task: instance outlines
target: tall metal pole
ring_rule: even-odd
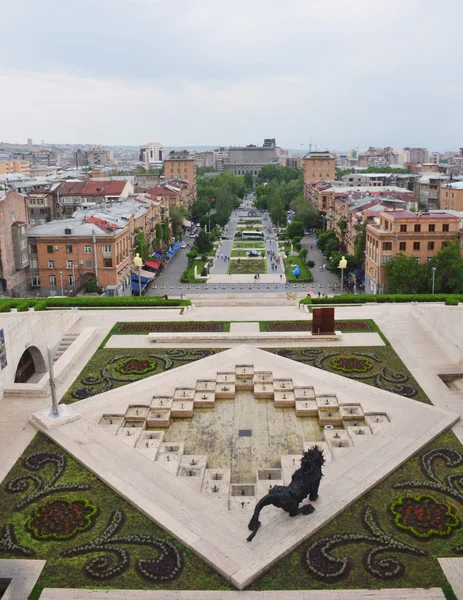
[[[53,365],[51,350],[50,346],[47,344],[47,349],[49,369],[49,380],[52,399],[52,413],[55,417],[59,416],[58,404],[56,394],[56,386],[54,378]]]
[[[60,278],[61,292],[61,296],[64,296],[63,285],[63,272],[61,271],[59,272]]]
[[[344,269],[341,268],[341,296],[343,292],[343,277]]]
[[[138,275],[139,291],[139,296],[141,296],[141,268],[139,265],[138,270]]]
[[[436,267],[432,267],[432,294],[434,294],[435,288],[435,277]]]

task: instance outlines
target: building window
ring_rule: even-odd
[[[39,276],[35,275],[36,276],[32,276],[32,286],[35,287],[40,287],[40,280]]]
[[[91,269],[92,267],[92,261],[90,260],[86,260],[85,263],[85,268],[87,269]]]
[[[53,269],[55,268],[55,261],[53,260],[49,260],[48,263],[48,268]]]
[[[37,248],[36,244],[30,244],[29,246],[29,250],[30,254],[37,254]]]
[[[38,269],[38,260],[36,259],[31,259],[30,263],[31,269]]]
[[[419,251],[420,249],[420,242],[413,242],[413,250],[415,250]]]
[[[49,278],[50,283],[50,287],[56,287],[56,275],[51,275]]]
[[[392,259],[392,255],[383,255],[383,264],[385,264],[391,261]]]
[[[420,262],[420,258],[419,257],[415,257],[415,261],[419,264]]]
[[[69,275],[68,278],[68,284],[69,286],[73,286],[74,284],[74,277],[71,275]]]
[[[421,225],[419,224],[415,224],[414,227],[414,231],[416,232],[420,232],[421,230]]]
[[[47,245],[47,253],[53,253],[54,249],[55,248],[51,245]]]
[[[443,248],[447,246],[448,244],[448,242],[446,241],[442,241],[441,246]]]
[[[111,253],[112,249],[112,248],[111,244],[107,244],[102,246],[102,252],[105,253]]]
[[[435,225],[433,224],[429,224],[429,229],[428,227],[429,232],[435,232]]]
[[[73,249],[72,245],[66,245],[66,253],[72,253],[72,249]]]
[[[406,242],[400,242],[399,245],[399,250],[402,251],[406,251]]]
[[[405,224],[401,224],[400,227],[400,232],[407,232],[407,225]]]
[[[13,210],[11,213],[11,220],[13,221],[17,220],[15,218],[15,213]]]
[[[449,224],[443,224],[443,226],[442,231],[445,232],[449,232]]]
[[[434,243],[433,241],[429,241],[427,245],[428,250],[434,250]]]
[[[72,260],[67,260],[67,264],[66,268],[68,269],[72,269],[74,266],[74,261]]]
[[[113,266],[112,258],[104,258],[103,261],[103,267],[110,268]]]
[[[382,250],[392,250],[392,242],[383,242],[382,248],[384,249]]]

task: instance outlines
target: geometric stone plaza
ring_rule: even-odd
[[[211,566],[238,590],[245,588],[451,426],[462,442],[463,391],[445,384],[445,378],[463,374],[462,308],[437,305],[416,306],[408,304],[336,308],[336,319],[374,319],[433,404],[426,404],[265,351],[265,337],[252,328],[252,344],[243,343],[242,336],[215,345],[205,334],[185,336],[176,344],[174,335],[164,342],[150,342],[137,335],[137,343],[162,347],[229,347],[221,352],[62,407],[58,418],[51,416],[46,371],[32,383],[15,386],[3,373],[0,427],[0,450],[5,458],[0,469],[0,482],[38,429],[121,496]],[[44,326],[55,347],[66,332],[76,334],[75,341],[56,363],[57,392],[60,399],[117,321],[211,321],[225,319],[240,322],[239,332],[246,331],[246,322],[311,318],[283,301],[281,306],[199,307],[184,313],[179,310],[69,311],[64,315],[6,314],[1,320],[6,332],[11,331],[11,350],[28,345],[45,354]],[[268,505],[260,515],[262,525],[252,543],[246,543],[249,519],[257,501],[274,485],[288,485],[304,450],[316,445],[323,449],[326,461],[314,513],[291,518],[280,509]],[[149,591],[97,592],[45,589],[41,597],[49,600],[63,598],[225,598],[240,592],[159,592]],[[299,592],[241,592],[244,598],[354,598],[340,591]],[[444,598],[440,589],[408,591],[365,590],[365,598]],[[341,339],[324,342],[330,346],[355,346],[362,336],[369,336],[369,345],[384,344],[377,334],[344,334]],[[451,570],[455,594],[463,578],[458,558],[442,560],[442,568]],[[282,347],[307,346],[307,340],[284,331],[278,344]],[[0,577],[8,577],[8,562],[13,573],[17,561],[1,560]],[[26,592],[6,592],[3,598],[27,597]],[[362,597],[362,590],[355,590],[355,597]]]

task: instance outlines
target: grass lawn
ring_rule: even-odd
[[[254,248],[252,249],[232,249],[231,256],[232,257],[236,257],[245,258],[249,257],[247,253],[253,250],[257,252],[259,252],[261,257],[265,257],[265,250],[260,248]]]
[[[228,273],[233,274],[263,274],[267,273],[267,267],[265,259],[245,259],[239,260],[230,260],[228,266]]]
[[[96,351],[95,353],[63,397],[62,402],[68,404],[110,390],[200,359],[222,351],[215,349],[196,349],[192,348],[186,349],[172,348],[134,349],[114,349],[104,348]],[[140,371],[146,366],[146,372],[138,373],[131,372],[126,374],[120,371],[124,364],[134,359],[140,362]]]
[[[265,243],[262,241],[248,242],[250,241],[235,241],[232,248],[233,250],[238,249],[244,248],[247,249],[251,249],[255,248],[257,249],[261,248],[265,248]]]
[[[433,497],[440,504],[445,506],[461,522],[463,518],[463,494],[460,487],[452,496],[444,491],[445,479],[449,476],[463,478],[463,447],[450,429],[441,435],[355,503],[277,564],[247,589],[254,590],[295,589],[397,588],[424,588],[445,586],[447,581],[437,561],[437,557],[462,555],[463,549],[463,538],[461,526],[449,529],[448,536],[430,535],[426,538],[418,537],[410,531],[401,529],[395,524],[390,506],[402,496],[409,495],[416,497],[423,495]],[[365,523],[365,511],[372,509],[375,522],[386,535],[415,549],[406,551],[384,541],[379,531],[375,537]],[[431,450],[444,449],[441,458],[435,458],[431,463],[432,472],[442,484],[437,485],[425,474],[420,466],[420,459]],[[432,514],[425,511],[423,530],[428,531],[444,518],[437,513]],[[337,539],[336,544],[326,550],[328,559],[322,555],[321,544],[315,546],[322,538]],[[370,564],[381,574],[375,576],[368,568],[368,552],[381,547],[378,555],[372,554]],[[457,463],[453,468],[446,465],[444,455],[452,456]],[[400,563],[397,576],[388,578],[387,573],[397,565],[393,563]],[[414,486],[413,481],[424,481],[430,486],[423,488]],[[344,570],[338,577],[328,577],[327,573]],[[402,489],[394,488],[396,483],[409,482]],[[323,497],[323,479],[318,493]],[[344,568],[339,559],[347,559]],[[295,518],[310,519],[310,515]],[[384,566],[379,565],[381,560],[385,561]]]
[[[44,587],[139,589],[206,589],[229,590],[233,587],[191,552],[144,516],[44,435],[38,433],[0,486],[0,540],[7,527],[13,533],[18,549],[9,552],[5,547],[0,549],[0,559],[32,558],[48,560],[31,597],[36,599]],[[53,513],[35,513],[48,504],[64,498],[72,509]],[[90,547],[119,515],[122,519],[109,536],[111,543],[102,541],[98,550]],[[38,489],[38,483],[30,484],[32,475],[47,487],[41,497],[30,497],[31,492]],[[17,485],[16,492],[8,491],[8,484],[18,478],[26,478],[24,487]],[[98,511],[92,515],[81,500],[86,500]],[[63,552],[85,546],[73,556],[63,556]],[[24,461],[35,453],[36,458],[32,465],[33,471]],[[94,563],[98,555],[108,561],[106,565]],[[142,542],[135,542],[128,536],[146,536]],[[47,537],[50,531],[60,531],[54,535],[59,538]],[[142,573],[140,560],[148,560]],[[36,523],[34,532],[28,527],[28,523]],[[65,530],[70,532],[69,539],[61,539],[66,536]],[[159,575],[167,576],[167,580],[160,580]],[[52,477],[58,475],[55,487]],[[161,552],[166,552],[164,560]]]
[[[332,347],[284,348],[273,349],[265,348],[265,350],[290,359],[359,381],[366,384],[426,403],[431,404],[429,399],[391,346],[375,346],[373,347],[348,347],[336,348]],[[338,357],[349,357],[353,355],[362,360],[366,360],[371,365],[363,372],[345,372],[335,369],[332,361]]]
[[[181,281],[185,283],[203,283],[206,279],[201,279],[195,278],[194,273],[194,267],[197,266],[197,276],[201,275],[202,270],[206,262],[210,263],[211,261],[204,261],[200,259],[194,259],[192,266],[188,269],[182,274]]]
[[[313,282],[313,277],[306,263],[298,256],[291,256],[285,260],[285,273],[290,282]],[[294,269],[295,265],[299,265],[300,267],[301,273],[299,278],[295,277],[291,270]]]

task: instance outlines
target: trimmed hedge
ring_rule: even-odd
[[[343,295],[326,298],[307,298],[300,300],[300,304],[360,304],[369,302],[376,303],[395,303],[418,302],[444,302],[447,304],[456,305],[463,300],[463,294],[412,294],[408,295],[400,294],[362,294],[354,295],[350,294],[348,295]]]
[[[28,299],[10,299],[0,300],[0,312],[10,312],[11,308],[15,308],[19,311],[26,311],[31,307],[38,311],[42,311],[48,308],[68,308],[73,307],[92,308],[143,307],[158,307],[181,306],[187,306],[191,304],[191,300],[169,299],[165,300],[163,296],[140,297],[136,296],[134,297],[79,297]]]

